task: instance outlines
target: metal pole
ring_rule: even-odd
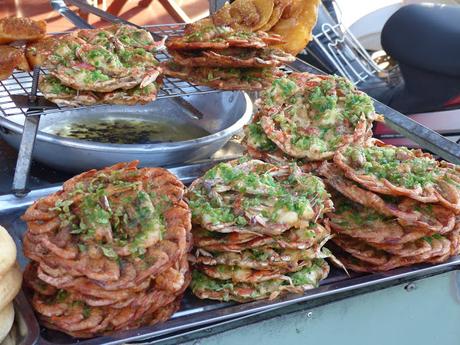
[[[232,1],[224,0],[208,0],[209,4],[210,15],[214,13],[223,6],[225,2],[230,2]]]
[[[24,126],[15,171],[12,188],[12,192],[18,197],[24,197],[28,192],[26,188],[32,159],[32,154],[40,120],[40,115],[35,115],[33,116],[26,116],[24,122]],[[39,66],[35,66],[33,72],[33,77],[31,91],[29,98],[29,102],[35,102],[37,93],[40,70]]]
[[[32,159],[32,153],[40,120],[40,115],[35,116],[26,116],[25,120],[17,162],[14,177],[12,188],[12,192],[18,197],[22,197],[26,195],[28,191],[26,189],[28,177]]]

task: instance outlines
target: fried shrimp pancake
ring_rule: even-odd
[[[83,295],[61,290],[56,290],[51,294],[42,295],[34,286],[29,286],[33,291],[32,305],[39,314],[39,319],[46,327],[67,333],[75,337],[86,338],[92,337],[96,334],[110,334],[116,331],[126,330],[154,324],[167,319],[178,309],[180,299],[191,278],[187,261],[184,256],[177,268],[172,268],[157,277],[150,291],[138,294],[129,304],[113,306],[89,305]],[[34,266],[29,269],[28,276],[34,278]],[[168,279],[167,289],[165,289],[161,279]],[[173,292],[169,287],[174,287]],[[162,318],[158,317],[161,312]]]
[[[191,67],[181,66],[173,62],[167,62],[162,64],[164,70],[164,74],[168,76],[181,79],[192,82],[199,85],[202,85],[224,90],[260,90],[269,85],[281,72],[272,68],[251,68],[231,69],[204,67]]]
[[[422,231],[434,232],[442,234],[449,232],[454,228],[455,222],[455,215],[452,210],[438,204],[426,204],[404,197],[391,197],[383,195],[382,196],[359,187],[355,182],[347,179],[336,165],[324,162],[318,171],[321,176],[325,177],[328,184],[336,190],[351,200],[366,207],[373,209],[382,215],[389,217],[395,217],[402,226],[416,228]]]
[[[273,299],[282,294],[289,293],[302,293],[306,290],[319,286],[320,281],[328,275],[329,271],[329,265],[322,259],[314,259],[310,265],[304,267],[298,271],[286,274],[287,278],[275,278],[254,284],[243,282],[239,282],[235,283],[230,280],[223,280],[212,278],[197,270],[193,270],[191,288],[194,294],[200,298],[206,298],[224,301],[232,301],[245,302],[267,298]]]
[[[100,101],[96,94],[94,92],[86,91],[77,91],[73,89],[62,84],[60,80],[50,75],[41,75],[39,81],[39,89],[47,99],[59,105],[79,106],[82,105],[93,105],[99,103]]]
[[[102,94],[102,103],[108,104],[129,105],[142,104],[146,104],[155,100],[156,99],[160,83],[155,82],[148,85],[142,88],[138,86],[128,90],[116,90],[112,92],[108,93]]]
[[[282,39],[277,35],[272,35],[262,32],[236,31],[229,27],[225,26],[206,26],[208,27],[203,27],[179,37],[173,37],[166,41],[166,46],[168,50],[201,50],[206,49],[217,50],[226,49],[231,47],[238,48],[247,48],[256,49],[265,48],[274,44],[281,43]]]
[[[126,90],[119,89],[112,92],[102,93],[98,93],[90,91],[78,91],[62,84],[60,80],[50,75],[41,76],[39,82],[39,89],[47,99],[59,105],[78,106],[84,105],[105,104],[131,105],[140,104],[146,104],[155,100],[158,92],[159,87],[157,82],[148,85],[142,88],[139,86]]]
[[[137,161],[129,163],[122,163],[100,170],[92,170],[74,177],[63,184],[62,190],[35,202],[24,214],[23,220],[27,222],[28,229],[24,236],[24,253],[32,262],[25,275],[26,284],[33,292],[31,296],[33,306],[46,325],[75,336],[88,337],[147,325],[157,320],[156,311],[178,300],[190,280],[187,257],[190,245],[191,214],[183,199],[184,185],[165,169],[157,168],[137,169]]]
[[[142,89],[156,81],[162,72],[158,62],[153,55],[164,41],[155,42],[148,31],[120,25],[107,28],[91,30],[80,30],[59,39],[59,43],[55,46],[48,58],[49,62],[48,67],[52,75],[60,80],[62,84],[79,91],[90,91],[103,93],[112,92],[119,89],[126,90],[132,89],[138,86]],[[105,99],[114,99],[119,104],[133,104],[142,98],[142,94],[133,91],[134,95],[130,97],[120,97],[120,94],[109,96]],[[155,95],[151,92],[154,88],[144,89],[146,95],[144,103],[153,99]]]
[[[341,77],[315,75],[307,73],[294,73],[289,76],[275,80],[270,87],[262,94],[260,102],[260,112],[256,125],[261,127],[266,136],[271,142],[267,142],[267,146],[272,143],[290,157],[312,161],[332,158],[336,150],[352,142],[365,142],[368,138],[372,123],[377,117],[370,97],[355,89],[353,85]]]
[[[337,254],[338,259],[348,268],[354,271],[361,272],[379,272],[420,263],[431,262],[435,263],[445,261],[451,253],[452,247],[451,241],[441,235],[437,235],[432,237],[428,237],[424,239],[429,245],[431,249],[419,255],[414,255],[402,257],[400,256],[389,256],[382,251],[377,249],[373,249],[369,246],[365,246],[364,252],[361,244],[355,246],[349,243],[343,245],[342,249],[347,251],[353,255],[353,257],[349,257]],[[379,262],[377,265],[370,261]]]
[[[170,54],[176,63],[183,66],[202,67],[218,67],[241,68],[253,68],[276,67],[286,63],[294,61],[294,57],[279,50],[275,49],[256,49],[234,48],[229,48],[215,51],[209,50],[193,50],[189,51],[171,50]]]
[[[194,181],[188,191],[187,196],[192,212],[194,223],[207,230],[227,233],[241,231],[273,236],[279,235],[291,228],[309,228],[310,222],[314,222],[332,207],[329,197],[322,182],[318,177],[304,173],[296,166],[286,166],[280,167],[245,157],[226,163],[221,163],[212,168],[202,177]]]
[[[231,266],[237,266],[240,268],[244,268],[260,270],[274,270],[278,269],[282,272],[297,270],[302,267],[309,264],[310,261],[316,258],[327,258],[330,254],[327,249],[321,247],[322,243],[319,243],[306,249],[272,248],[269,246],[265,246],[252,249],[245,249],[240,252],[208,252],[201,249],[197,250],[195,255],[189,255],[189,259],[192,263],[210,266],[222,265]],[[221,279],[228,279],[226,278],[218,278]]]
[[[296,249],[303,250],[311,247],[329,237],[330,233],[330,229],[319,224],[314,224],[308,228],[294,229],[290,229],[277,236],[265,236],[250,232],[236,232],[224,233],[206,230],[198,228],[194,229],[194,245],[199,248],[212,251],[239,252],[246,249],[257,248],[266,246],[272,248]]]
[[[33,41],[38,40],[44,37],[46,33],[46,24],[43,20],[37,21],[33,20],[29,18],[7,17],[0,19],[0,44],[8,43],[21,40],[24,41]]]
[[[387,216],[383,215],[372,209],[358,204],[343,197],[338,193],[332,193],[332,198],[334,205],[334,211],[327,214],[327,221],[333,231],[339,234],[342,234],[371,243],[384,245],[385,244],[391,245],[402,244],[414,241],[428,235],[430,232],[417,228],[406,228],[399,224],[395,217]]]
[[[449,177],[449,170],[441,166],[430,154],[417,150],[413,150],[403,147],[397,147],[377,143],[377,145],[365,147],[351,145],[339,151],[334,157],[334,161],[347,177],[372,191],[383,194],[405,196],[424,203],[433,203],[438,202],[455,212],[459,212],[460,194],[457,183]]]

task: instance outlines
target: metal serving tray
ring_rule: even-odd
[[[460,269],[460,257],[454,257],[445,263],[433,266],[427,265],[419,265],[378,274],[352,274],[349,278],[343,271],[333,268],[328,278],[324,280],[319,288],[310,290],[301,295],[289,295],[274,301],[261,301],[242,304],[217,302],[208,300],[200,300],[189,294],[185,296],[181,308],[170,320],[156,326],[121,332],[111,336],[106,336],[83,340],[78,340],[59,332],[41,328],[39,332],[31,307],[21,293],[16,300],[16,305],[23,315],[29,330],[29,334],[22,344],[26,345],[35,343],[48,345],[57,344],[79,344],[83,345],[104,344],[119,344],[143,341],[143,343],[174,342],[208,334],[223,327],[233,327],[243,322],[247,325],[251,320],[271,317],[277,313],[283,313],[294,308],[305,308],[305,303],[318,305],[362,293],[445,272]],[[58,190],[60,186],[34,190],[22,200],[12,195],[0,196],[0,224],[8,229],[15,241],[18,248],[18,259],[22,268],[28,262],[22,253],[22,235],[25,230],[25,223],[19,218],[31,203],[41,197],[45,196]],[[185,183],[189,183],[202,174],[218,161],[215,161],[169,169]]]

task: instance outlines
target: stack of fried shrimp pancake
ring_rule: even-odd
[[[173,60],[164,63],[165,74],[174,77],[189,81],[199,85],[203,85],[224,90],[260,90],[267,86],[277,77],[281,75],[277,67],[281,65],[294,60],[293,56],[271,46],[282,41],[279,35],[272,35],[262,32],[237,31],[227,26],[218,26],[211,25],[207,26],[193,27],[186,31],[184,36],[178,37],[173,37],[165,43]]]
[[[372,134],[371,130],[373,121],[379,118],[375,112],[371,98],[362,92],[357,90],[351,83],[344,78],[333,76],[325,76],[306,73],[293,73],[282,78],[275,80],[269,88],[262,93],[258,101],[259,111],[253,118],[252,123],[245,127],[245,143],[249,154],[254,158],[276,163],[284,163],[294,161],[305,163],[331,159],[339,148],[351,143],[361,143],[366,141]]]
[[[319,0],[235,0],[230,3],[226,3],[215,13],[210,16],[188,25],[195,28],[211,25],[226,25],[238,30],[257,31],[263,31],[280,35],[283,39],[283,43],[277,45],[277,47],[291,54],[296,55],[303,50],[312,38],[312,30],[316,23],[318,12]]]
[[[179,307],[182,295],[191,280],[187,256],[191,244],[190,235],[191,224],[189,208],[183,200],[184,185],[173,175],[163,168],[149,168],[137,169],[137,162],[118,164],[102,170],[91,170],[68,180],[58,192],[35,202],[22,217],[27,223],[27,230],[24,236],[24,253],[31,261],[26,269],[24,277],[30,299],[42,325],[78,337],[85,338],[154,324],[168,319]]]
[[[52,40],[46,41],[29,49],[31,57],[43,62],[51,74],[41,77],[39,84],[40,90],[46,98],[58,104],[74,106],[100,104],[119,104],[124,105],[145,104],[155,100],[161,81],[161,69],[154,55],[164,42],[155,42],[147,30],[138,29],[128,25],[114,25],[105,28],[79,30],[59,38],[57,42]]]
[[[16,262],[16,246],[14,241],[5,228],[0,226],[0,344],[5,340],[12,331],[15,315],[13,300],[15,298],[21,287],[22,279],[22,274]]]
[[[318,170],[332,191],[332,195],[335,211],[328,213],[328,222],[335,236],[332,240],[338,248],[333,252],[346,267],[355,271],[366,272],[384,271],[417,263],[440,263],[459,253],[460,174],[456,166],[435,160],[430,154],[417,150],[386,145],[377,141],[369,141],[366,146],[353,144],[339,150],[335,155],[332,163],[325,162]]]
[[[46,33],[46,23],[43,21],[35,21],[29,18],[8,17],[0,19],[0,80],[4,80],[11,76],[15,68],[24,71],[30,71],[32,66],[26,57],[24,46],[24,41],[28,44],[41,39]],[[11,43],[20,44],[16,46],[6,45]]]
[[[323,246],[330,236],[330,230],[319,223],[324,213],[331,210],[332,205],[321,179],[308,173],[303,173],[297,165],[278,166],[245,157],[238,160],[219,164],[210,170],[202,177],[193,182],[188,191],[187,197],[192,213],[194,250],[189,257],[194,266],[191,285],[192,292],[200,298],[207,298],[224,301],[232,300],[242,302],[261,299],[272,299],[286,292],[301,293],[307,289],[317,287],[320,281],[328,275],[329,267],[324,258],[330,257],[330,252]]]

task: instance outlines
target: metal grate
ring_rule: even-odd
[[[1,114],[5,116],[20,115],[28,116],[39,115],[43,115],[60,112],[72,109],[73,110],[87,107],[78,107],[56,106],[56,108],[43,110],[39,109],[18,108],[12,99],[10,95],[30,95],[32,83],[32,72],[27,72],[15,71],[11,77],[4,81],[0,81],[0,108]],[[220,92],[220,90],[212,89],[208,87],[195,85],[177,78],[171,78],[165,77],[163,80],[163,85],[158,94],[158,98],[178,97],[188,95],[205,94],[215,92]],[[157,25],[145,26],[145,28],[152,32],[161,36],[177,36],[183,34],[184,24],[166,24],[164,25]],[[156,55],[157,59],[161,62],[169,59],[170,57],[166,52],[162,52]],[[46,70],[41,69],[41,73],[46,74]],[[37,95],[42,95],[39,91]],[[97,107],[98,105],[90,107]]]
[[[381,71],[378,65],[372,59],[360,43],[350,31],[343,26],[341,19],[340,9],[336,1],[331,1],[338,12],[338,17],[336,21],[329,15],[323,6],[320,7],[320,15],[328,20],[320,26],[314,28],[313,42],[332,63],[337,73],[345,77],[357,85],[372,76],[378,75]],[[307,54],[310,50],[308,45],[306,48]]]

